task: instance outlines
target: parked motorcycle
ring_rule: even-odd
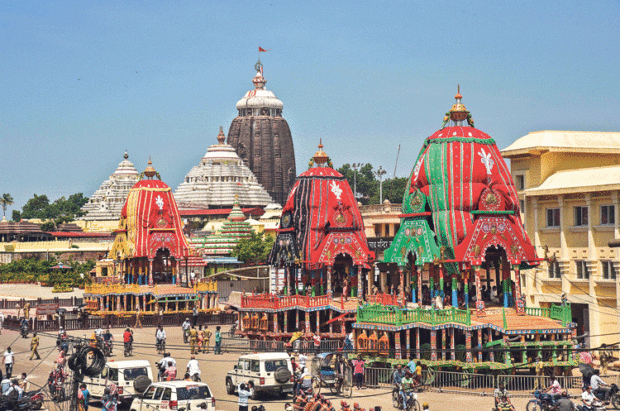
[[[29,398],[32,403],[32,405],[31,409],[34,410],[39,410],[42,408],[44,399],[44,395],[41,388],[38,390],[30,391],[26,393],[23,394],[23,397],[25,397]]]
[[[25,325],[25,324],[20,327],[20,333],[22,338],[28,338],[28,325]]]

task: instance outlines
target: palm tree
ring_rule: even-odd
[[[3,211],[4,217],[6,216],[6,211],[8,206],[14,204],[14,200],[12,196],[8,193],[4,193],[0,199],[0,203],[2,207]]]

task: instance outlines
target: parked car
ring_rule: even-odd
[[[99,399],[103,396],[103,392],[107,385],[112,382],[118,387],[119,401],[128,404],[132,401],[134,396],[141,393],[153,379],[153,374],[151,368],[150,362],[146,360],[131,360],[129,361],[107,362],[100,375],[92,378],[85,376],[84,381],[93,399]]]
[[[285,397],[293,391],[293,371],[289,355],[286,353],[275,353],[266,353],[246,355],[239,357],[238,364],[234,366],[234,369],[228,372],[226,378],[226,386],[228,394],[232,395],[238,390],[238,386],[242,383],[248,384],[252,382],[254,390],[254,398],[263,393],[276,393],[283,397]]]
[[[143,394],[136,397],[131,404],[130,411],[152,411],[156,410],[179,411],[187,411],[199,409],[204,402],[207,411],[215,411],[216,402],[207,383],[177,380],[165,382],[157,382],[153,383],[145,390]]]

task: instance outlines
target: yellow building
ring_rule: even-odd
[[[537,131],[520,138],[503,151],[502,155],[511,161],[511,171],[517,188],[526,229],[540,255],[549,258],[539,268],[521,272],[528,306],[548,306],[553,302],[558,303],[564,292],[572,306],[573,321],[578,324],[578,335],[589,333],[587,341],[592,348],[603,343],[617,343],[620,327],[620,288],[617,274],[620,267],[619,250],[608,247],[609,240],[620,237],[619,199],[620,189],[620,132]]]

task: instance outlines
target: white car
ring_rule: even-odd
[[[234,366],[234,369],[228,372],[226,378],[226,387],[228,394],[233,395],[237,390],[239,385],[243,383],[247,384],[252,383],[255,397],[260,394],[268,392],[280,394],[283,398],[292,393],[293,387],[293,382],[292,378],[293,372],[290,357],[287,353],[262,353],[241,356],[238,360],[238,364]]]
[[[137,378],[145,379],[145,377],[152,381],[153,377],[150,363],[146,360],[131,360],[127,361],[111,361],[107,362],[101,373],[95,377],[85,377],[84,381],[91,395],[95,399],[102,398],[104,389],[111,381],[117,386],[120,401],[127,404],[131,402],[136,394],[135,385]]]
[[[176,380],[174,381],[152,383],[144,392],[143,394],[135,398],[131,404],[130,411],[150,411],[159,410],[182,411],[198,410],[204,402],[207,411],[215,411],[215,400],[207,384],[202,382],[194,382],[188,381]]]

